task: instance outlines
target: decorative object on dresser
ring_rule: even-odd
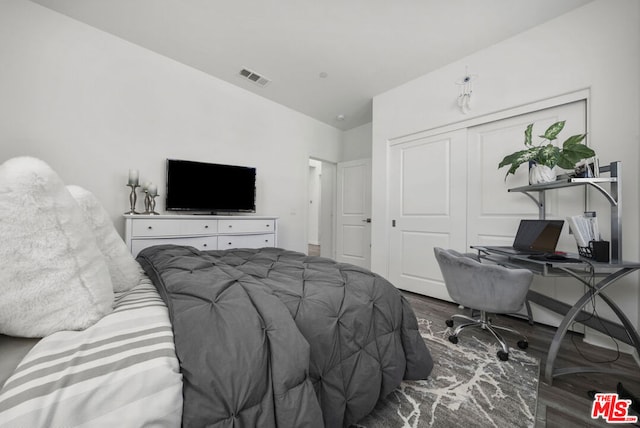
[[[141,189],[144,194],[144,210],[143,215],[149,215],[150,213],[150,201],[148,189],[149,187],[152,183],[147,181],[142,184]]]
[[[147,189],[147,193],[146,198],[148,198],[148,210],[147,210],[149,215],[159,215],[159,213],[155,211],[155,208],[156,204],[155,199],[158,195],[157,190],[157,185],[150,183]]]
[[[124,214],[139,214],[135,208],[137,200],[136,189],[139,185],[139,171],[134,169],[129,169],[129,177],[128,182],[126,186],[131,188],[131,191],[129,195],[130,210]]]
[[[223,216],[201,215],[167,215],[139,216],[125,215],[125,241],[134,258],[142,249],[155,245],[169,244],[182,245],[189,245],[201,250],[209,250],[239,248],[250,248],[273,247],[277,246],[277,217],[261,216]]]

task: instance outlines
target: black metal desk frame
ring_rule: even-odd
[[[479,246],[471,246],[479,252],[479,258],[510,267],[527,269],[538,275],[549,277],[557,276],[572,277],[587,286],[587,292],[572,306],[531,290],[528,295],[528,300],[565,316],[558,327],[550,345],[545,365],[544,378],[547,384],[551,385],[554,377],[576,373],[595,372],[621,374],[619,370],[592,366],[582,367],[554,368],[555,361],[563,339],[572,323],[579,322],[631,345],[640,353],[640,336],[632,323],[616,303],[603,293],[606,289],[625,276],[640,269],[640,262],[597,263],[589,259],[581,258],[575,253],[568,256],[582,259],[583,263],[565,263],[561,261],[545,261],[533,260],[525,256],[509,254],[489,247]],[[612,310],[618,318],[621,324],[602,319],[596,319],[583,310],[595,297],[600,297]],[[592,272],[594,277],[601,278],[595,285],[591,283]],[[585,315],[581,319],[577,318],[581,315]]]

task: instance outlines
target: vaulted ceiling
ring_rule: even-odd
[[[346,130],[370,122],[374,96],[581,6],[592,0],[31,0],[56,11],[243,88],[340,129]],[[241,75],[243,67],[267,79],[267,85],[259,85]],[[460,70],[461,78],[466,70]]]

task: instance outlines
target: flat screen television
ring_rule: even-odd
[[[207,213],[222,213],[255,212],[256,178],[256,169],[251,167],[219,164],[173,159],[167,159],[166,169],[167,175],[166,211],[187,211]]]

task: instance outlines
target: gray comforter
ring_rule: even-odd
[[[367,270],[327,259],[274,248],[215,251],[202,252],[190,247],[156,246],[141,251],[138,260],[155,284],[168,307],[174,330],[176,349],[184,379],[184,405],[183,426],[254,427],[348,426],[368,414],[379,399],[394,390],[403,379],[425,379],[433,367],[430,354],[418,332],[415,316],[400,292],[383,278]]]

